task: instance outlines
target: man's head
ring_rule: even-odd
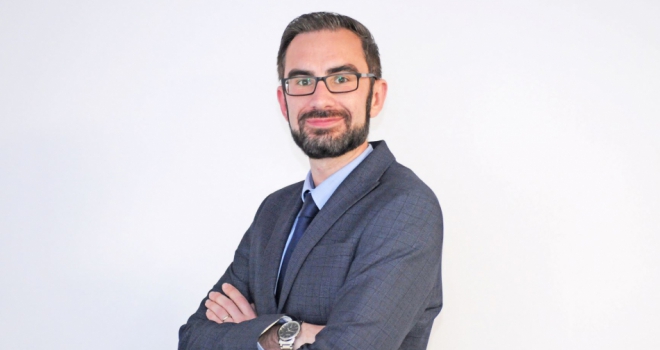
[[[367,28],[358,22],[348,17],[330,13],[313,13],[301,16],[292,21],[284,31],[278,55],[278,74],[281,79],[285,79],[278,89],[278,97],[283,115],[290,125],[292,136],[300,148],[311,158],[319,159],[339,156],[358,147],[366,142],[369,126],[369,118],[377,115],[382,108],[387,89],[386,81],[380,79],[381,69],[377,45]],[[323,77],[332,75],[323,82],[313,77]],[[304,91],[299,88],[309,85],[309,90]],[[351,86],[351,91],[346,92],[346,86]]]

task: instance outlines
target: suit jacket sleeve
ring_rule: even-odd
[[[206,314],[206,308],[204,304],[208,298],[208,294],[202,301],[198,309],[179,330],[179,350],[202,350],[257,349],[258,336],[271,324],[283,316],[278,314],[260,315],[252,320],[239,323],[227,323],[219,324],[207,319]],[[235,254],[233,261],[224,274],[211,290],[223,293],[221,289],[222,284],[229,283],[235,287],[247,298],[250,303],[254,302],[250,293],[249,278],[249,256],[253,226],[251,226],[243,237]],[[264,204],[262,203],[255,217],[257,218]]]
[[[360,238],[355,255],[344,284],[338,291],[326,327],[317,336],[314,344],[306,345],[302,349],[386,349],[426,348],[433,319],[439,313],[442,306],[441,277],[441,254],[443,234],[442,214],[437,199],[426,191],[420,191],[398,196],[376,213]]]

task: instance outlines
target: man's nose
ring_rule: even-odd
[[[311,103],[318,108],[323,108],[329,106],[334,105],[334,94],[329,91],[324,81],[319,80],[317,84],[315,92],[311,95],[312,97]]]

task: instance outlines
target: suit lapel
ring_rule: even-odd
[[[289,262],[278,305],[278,312],[282,312],[294,281],[307,256],[323,236],[342,215],[362,198],[378,186],[380,178],[385,171],[395,159],[383,141],[374,144],[374,150],[343,182],[336,190],[308,227],[298,243]],[[280,252],[280,257],[282,252],[283,248]]]
[[[266,302],[266,310],[259,312],[266,314],[271,314],[276,312],[277,307],[274,294],[279,266],[284,248],[289,234],[296,216],[302,205],[302,201],[300,195],[302,188],[302,182],[299,186],[295,186],[292,194],[282,203],[282,210],[268,240],[263,255],[262,263],[257,266],[258,271],[256,280],[259,282],[257,292]]]

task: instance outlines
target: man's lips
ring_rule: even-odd
[[[305,119],[305,123],[309,126],[316,128],[325,128],[334,126],[339,123],[342,123],[344,119],[343,117],[325,117],[321,118],[309,118]]]

